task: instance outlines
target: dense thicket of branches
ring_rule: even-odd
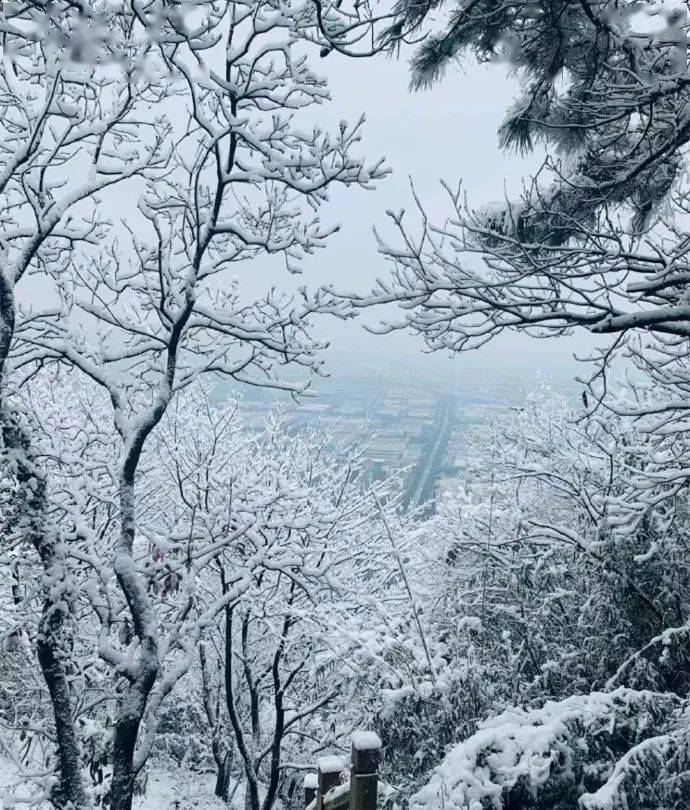
[[[653,690],[661,706],[669,693],[687,699],[687,584],[685,579],[688,472],[687,440],[689,332],[687,246],[688,194],[683,153],[687,142],[687,10],[655,3],[536,2],[398,3],[396,23],[385,34],[393,46],[410,30],[431,32],[419,45],[412,64],[412,84],[419,89],[441,79],[449,62],[469,54],[481,60],[506,60],[522,79],[523,91],[499,131],[502,145],[524,152],[545,149],[542,171],[526,180],[522,197],[480,210],[473,209],[458,186],[446,181],[450,210],[444,221],[433,222],[418,196],[416,222],[402,211],[389,213],[396,236],[379,235],[380,249],[393,268],[368,295],[354,292],[347,296],[356,308],[397,303],[401,311],[373,331],[411,330],[433,350],[466,351],[513,330],[553,338],[582,328],[603,338],[584,377],[583,411],[561,419],[564,406],[530,403],[495,448],[486,468],[491,494],[478,505],[464,499],[441,506],[444,534],[453,540],[444,556],[455,586],[443,606],[466,604],[469,617],[448,624],[471,628],[465,645],[481,675],[469,692],[480,707],[460,720],[440,702],[430,725],[421,720],[419,740],[432,739],[429,728],[446,728],[447,743],[473,730],[476,719],[498,705],[539,704],[547,697],[564,701],[546,713],[590,745],[590,703],[568,703],[567,696],[623,686]],[[574,756],[578,745],[557,733],[541,749],[531,730],[551,721],[528,714],[512,720],[508,713],[500,723],[481,726],[440,768],[420,803],[508,802],[510,807],[647,807],[649,779],[653,806],[681,808],[687,801],[687,735],[675,714],[653,740],[613,739],[611,760],[587,766],[602,774],[590,784],[560,783],[553,765],[540,775],[529,773],[530,752],[547,757]],[[496,750],[495,768],[479,788],[484,759]],[[409,773],[419,759],[415,741],[410,747]]]
[[[685,440],[688,394],[687,232],[688,191],[682,154],[687,138],[687,18],[682,9],[669,10],[655,3],[643,5],[580,3],[472,3],[455,10],[448,28],[421,44],[415,70],[419,81],[434,81],[447,60],[471,49],[483,57],[506,54],[525,79],[525,93],[502,127],[505,145],[530,150],[541,140],[548,151],[542,171],[527,180],[522,198],[482,210],[472,210],[460,191],[447,184],[451,212],[444,223],[433,223],[418,198],[419,222],[409,222],[404,211],[390,213],[398,239],[379,236],[381,251],[393,266],[390,277],[381,277],[370,295],[350,294],[350,299],[357,308],[397,302],[401,316],[381,323],[379,331],[413,330],[434,350],[462,351],[478,348],[499,335],[517,331],[540,337],[557,337],[581,329],[603,337],[589,374],[589,411],[602,406],[637,423],[638,430],[653,436],[637,466],[636,486],[615,498],[616,519],[635,529],[661,498],[676,496],[685,484],[685,463],[680,460]],[[623,396],[610,396],[610,376],[617,357],[638,372]],[[415,20],[422,25],[430,6],[399,7],[402,22]]]
[[[0,639],[0,756],[13,776],[6,801],[62,810],[130,810],[152,771],[214,772],[217,799],[253,810],[301,805],[300,777],[321,751],[344,751],[353,728],[374,725],[384,740],[385,799],[393,806],[622,809],[688,807],[690,644],[688,580],[688,410],[690,406],[687,214],[690,210],[684,153],[690,133],[685,12],[649,2],[400,2],[389,14],[371,6],[250,0],[185,4],[59,1],[52,4],[7,2],[0,8]],[[322,317],[350,318],[359,308],[394,303],[403,313],[382,330],[412,329],[433,349],[468,350],[513,329],[548,338],[584,328],[604,341],[585,377],[581,408],[540,389],[507,419],[486,426],[473,487],[448,489],[430,518],[402,511],[399,481],[371,481],[361,441],[345,447],[320,430],[296,431],[277,410],[257,429],[243,423],[241,403],[219,394],[218,379],[302,394],[322,365],[317,324]],[[327,84],[310,66],[312,47],[362,56],[418,38],[411,79],[418,89],[440,79],[448,62],[464,55],[510,61],[525,87],[499,133],[506,148],[546,150],[544,165],[517,200],[476,212],[448,182],[451,216],[433,224],[418,199],[419,222],[391,213],[399,237],[379,242],[394,271],[368,295],[294,284],[303,257],[325,246],[334,229],[321,218],[332,187],[370,188],[388,169],[357,155],[363,123],[341,124],[333,134],[303,123],[301,111],[328,102]],[[284,263],[286,282],[246,293],[242,272],[274,257]],[[115,195],[126,193],[139,202],[114,223]]]
[[[447,177],[451,212],[446,224],[435,224],[422,215],[421,229],[407,225],[403,213],[390,214],[402,238],[397,244],[383,239],[381,249],[394,265],[393,277],[381,280],[370,298],[354,296],[356,305],[397,301],[404,307],[404,317],[386,328],[413,328],[434,348],[457,350],[476,347],[504,330],[519,329],[542,335],[557,335],[578,326],[596,333],[624,334],[642,330],[665,339],[688,337],[684,298],[686,237],[682,223],[687,207],[682,152],[688,138],[687,20],[681,9],[668,11],[655,4],[581,3],[470,2],[453,9],[448,27],[424,40],[413,64],[413,79],[418,85],[438,80],[447,62],[470,50],[481,58],[507,57],[524,81],[523,94],[502,124],[501,136],[504,146],[530,152],[540,143],[547,147],[543,171],[526,181],[522,198],[484,211],[472,211]],[[416,3],[399,7],[400,25],[413,21],[420,25],[438,4]]]

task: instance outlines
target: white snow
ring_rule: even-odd
[[[382,747],[382,743],[378,735],[372,731],[357,731],[352,734],[351,738],[354,748],[358,750],[370,750],[379,749]]]
[[[337,799],[349,793],[350,787],[349,782],[347,783],[341,784],[334,787],[327,791],[324,797],[324,799],[331,803]]]
[[[541,709],[531,710],[511,709],[481,724],[476,733],[452,749],[436,769],[427,785],[411,798],[410,807],[414,810],[481,810],[502,807],[503,791],[523,780],[535,791],[554,775],[551,767],[557,767],[560,778],[567,779],[573,776],[573,733],[568,724],[584,729],[604,727],[614,722],[616,714],[624,711],[645,698],[645,693],[621,688],[612,692],[570,697],[560,702],[547,701]]]
[[[137,810],[185,810],[193,808],[201,810],[231,810],[220,798],[214,796],[214,775],[203,776],[191,774],[185,769],[176,774],[160,773],[153,773],[149,778],[145,795],[135,799],[133,807]],[[231,807],[237,810],[244,806],[244,792],[238,789]]]
[[[339,773],[345,769],[345,764],[343,759],[338,756],[326,756],[318,759],[317,765],[320,772],[323,773]]]
[[[244,792],[241,785],[234,795],[232,804],[228,805],[214,795],[214,774],[194,774],[184,767],[175,773],[153,771],[149,777],[145,795],[135,797],[133,806],[135,810],[191,810],[244,810]],[[18,787],[21,778],[11,760],[0,757],[0,810],[8,810],[12,807],[26,807],[29,792],[25,786]],[[49,810],[47,803],[33,804],[34,810]]]

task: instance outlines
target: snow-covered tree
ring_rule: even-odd
[[[383,580],[396,563],[380,549],[385,532],[373,494],[363,484],[363,460],[356,448],[339,447],[330,434],[312,431],[292,436],[283,421],[272,416],[258,435],[231,444],[235,464],[229,470],[225,461],[227,442],[192,449],[203,456],[209,470],[199,479],[200,463],[191,456],[175,456],[175,479],[185,482],[185,503],[194,503],[196,524],[209,513],[249,520],[249,513],[270,546],[286,555],[286,564],[257,567],[250,588],[238,599],[226,606],[200,650],[203,699],[218,771],[217,792],[226,797],[233,780],[245,785],[245,807],[269,810],[295,783],[301,769],[310,767],[317,751],[340,747],[361,716],[349,703],[365,674],[353,663],[362,640],[354,628],[372,619],[372,595],[384,596]],[[248,548],[239,545],[236,560],[226,554],[204,581],[209,600],[222,598],[231,570],[245,564]],[[195,496],[191,471],[205,494]],[[391,485],[378,485],[378,497],[382,497]],[[206,492],[209,478],[215,483],[209,498]],[[170,447],[170,435],[160,438]]]
[[[122,234],[89,255],[70,255],[69,271],[58,276],[53,287],[55,304],[28,309],[18,324],[16,362],[30,374],[41,365],[54,363],[77,369],[106,392],[121,443],[117,480],[119,537],[112,550],[113,569],[126,602],[137,644],[126,655],[102,643],[101,654],[127,678],[114,730],[112,807],[130,809],[135,775],[148,757],[147,733],[138,756],[139,730],[153,694],[154,704],[170,686],[161,676],[162,641],[145,574],[136,559],[137,522],[141,508],[137,493],[137,478],[145,446],[177,392],[203,373],[212,372],[255,385],[302,390],[306,382],[282,377],[278,371],[287,364],[318,372],[320,343],[308,333],[314,314],[342,314],[342,305],[324,292],[302,288],[282,293],[273,285],[257,300],[243,299],[237,282],[227,278],[230,267],[264,255],[281,254],[289,271],[296,271],[300,257],[321,247],[333,228],[322,225],[317,210],[332,185],[367,186],[385,173],[380,162],[370,167],[351,154],[359,139],[361,122],[352,128],[343,123],[333,137],[319,129],[301,130],[295,113],[327,99],[326,84],[309,69],[306,55],[299,53],[300,14],[270,3],[251,2],[202,8],[198,28],[190,32],[180,20],[165,21],[155,45],[186,100],[187,110],[183,124],[160,122],[171,150],[165,175],[149,179],[136,216],[127,221],[129,250],[122,249]],[[206,64],[200,61],[199,31],[205,32]],[[221,600],[228,604],[233,600],[233,585]],[[211,49],[222,37],[223,51]]]
[[[374,630],[383,613],[397,613],[400,590],[381,509],[390,527],[396,502],[387,485],[376,484],[376,498],[363,485],[361,452],[336,447],[328,434],[291,435],[282,418],[271,419],[258,434],[244,428],[234,403],[214,407],[203,391],[196,387],[175,398],[144,453],[138,481],[138,520],[133,555],[149,599],[157,638],[158,672],[143,712],[134,765],[140,774],[152,756],[157,765],[169,764],[184,732],[188,768],[216,758],[221,794],[231,785],[244,785],[249,805],[273,806],[278,791],[287,791],[302,768],[311,767],[315,750],[340,748],[350,731],[376,710],[379,695],[371,661],[376,634],[389,646],[386,627]],[[34,381],[23,388],[24,408],[37,414],[33,435],[48,472],[49,517],[69,559],[74,593],[68,667],[82,767],[93,801],[113,803],[117,721],[139,644],[129,609],[109,560],[119,541],[118,500],[120,440],[111,423],[107,401],[95,386],[73,386],[65,380],[57,395]],[[38,690],[27,729],[4,714],[5,724],[51,753],[52,738]],[[31,643],[35,640],[37,592],[28,590],[17,607],[6,609]],[[7,662],[27,666],[25,659],[14,653]],[[334,726],[329,711],[342,718]]]
[[[439,79],[449,61],[471,51],[480,59],[506,58],[524,80],[524,91],[500,129],[503,146],[528,151],[544,148],[546,155],[542,169],[526,181],[521,198],[478,210],[471,207],[459,186],[447,184],[449,211],[443,221],[433,222],[417,197],[418,219],[412,223],[404,211],[390,212],[395,236],[379,235],[381,253],[392,263],[392,275],[380,278],[371,294],[348,295],[355,307],[398,303],[400,313],[372,328],[376,331],[408,330],[418,334],[432,350],[459,352],[477,348],[501,334],[517,331],[542,338],[563,336],[579,329],[601,337],[601,347],[594,353],[587,408],[593,411],[601,404],[637,422],[637,430],[656,435],[650,460],[619,505],[620,521],[634,531],[660,500],[677,495],[686,484],[685,463],[677,463],[686,435],[688,392],[687,227],[688,195],[683,152],[687,139],[687,14],[682,6],[593,3],[551,3],[491,2],[458,3],[448,25],[430,34],[419,47],[413,66],[414,81],[419,87]],[[415,24],[425,31],[435,4],[400,3],[398,26]],[[610,397],[612,367],[617,358],[638,371],[625,396]]]
[[[381,239],[382,252],[395,265],[391,279],[381,279],[370,297],[353,295],[356,305],[397,301],[404,309],[403,318],[382,325],[382,329],[408,328],[418,332],[432,349],[473,349],[505,330],[517,329],[542,336],[559,335],[577,327],[619,336],[638,331],[672,341],[688,338],[684,297],[685,275],[687,189],[682,177],[682,150],[690,132],[684,117],[687,103],[687,20],[684,10],[653,2],[640,9],[635,3],[621,3],[613,10],[605,2],[559,3],[487,2],[458,3],[447,26],[424,39],[413,64],[413,82],[420,86],[439,80],[447,63],[471,51],[481,59],[506,58],[525,80],[523,93],[500,128],[503,146],[530,151],[542,142],[547,152],[543,170],[525,184],[523,198],[479,212],[468,207],[461,192],[448,186],[451,213],[443,225],[429,221],[420,203],[421,227],[408,226],[403,212],[390,214],[401,239],[396,243]],[[437,3],[400,3],[398,27],[411,23],[424,27]]]
[[[540,142],[557,147],[560,158],[548,157],[550,187],[530,187],[532,206],[502,220],[506,231],[515,230],[521,240],[531,243],[564,243],[604,207],[625,202],[635,210],[637,227],[647,220],[654,206],[663,199],[682,168],[681,151],[690,134],[684,111],[687,103],[687,11],[682,3],[649,2],[642,5],[626,0],[613,6],[605,0],[530,2],[523,0],[463,0],[444,2],[400,0],[395,7],[396,20],[386,33],[393,48],[406,33],[415,29],[421,41],[412,60],[412,84],[419,89],[440,80],[449,64],[470,54],[482,61],[505,61],[521,76],[523,89],[500,129],[502,144],[527,152]]]
[[[33,449],[30,428],[13,406],[11,396],[14,384],[12,351],[18,310],[34,290],[45,291],[47,274],[59,279],[75,248],[98,243],[107,228],[107,216],[96,206],[96,195],[107,194],[109,189],[165,165],[164,126],[138,117],[142,101],[165,94],[153,80],[133,71],[139,48],[133,29],[134,17],[129,8],[96,1],[89,4],[5,3],[0,13],[2,68],[0,72],[0,196],[3,213],[0,229],[0,408],[3,458],[13,486],[11,536],[34,548],[45,570],[44,599],[40,631],[35,638],[37,656],[53,702],[61,780],[54,797],[58,806],[68,802],[80,807],[85,801],[78,770],[78,751],[71,721],[72,705],[62,647],[71,593],[62,549],[46,517],[45,472]]]
[[[687,698],[689,665],[686,533],[689,519],[683,496],[665,499],[633,532],[619,533],[610,506],[638,474],[639,451],[650,439],[633,431],[627,421],[605,411],[591,417],[546,389],[535,392],[510,415],[488,424],[482,441],[472,451],[477,468],[472,485],[449,488],[436,505],[436,515],[416,528],[418,541],[410,570],[437,676],[425,689],[404,688],[378,715],[379,732],[387,744],[383,759],[386,776],[401,789],[396,799],[409,800],[450,747],[471,739],[483,719],[519,707],[540,708],[546,700],[556,701],[620,687],[656,695],[651,701]],[[579,795],[569,786],[563,807],[575,807]],[[531,807],[521,789],[514,798],[517,807]],[[671,724],[668,732],[680,736],[683,732]],[[629,751],[622,742],[621,757]],[[542,801],[548,807],[549,792]]]

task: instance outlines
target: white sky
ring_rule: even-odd
[[[462,178],[471,205],[481,205],[519,194],[522,178],[539,165],[539,155],[528,158],[502,153],[498,147],[497,128],[518,90],[515,77],[508,77],[503,65],[470,65],[454,70],[433,90],[413,93],[408,90],[408,67],[405,59],[349,59],[336,53],[312,63],[315,70],[328,76],[333,101],[310,111],[308,117],[334,131],[342,118],[352,123],[365,113],[366,123],[359,153],[373,161],[384,155],[393,172],[372,191],[337,189],[321,214],[326,223],[341,223],[341,231],[330,239],[326,249],[307,259],[300,282],[312,287],[328,282],[337,288],[367,292],[377,277],[385,277],[390,268],[377,251],[371,226],[376,225],[385,236],[388,227],[385,210],[404,207],[414,214],[410,177],[429,214],[444,218],[448,211],[440,177],[452,185]],[[570,339],[538,340],[514,334],[506,335],[478,352],[452,357],[426,353],[423,342],[416,336],[400,334],[377,336],[366,333],[361,323],[376,323],[380,316],[369,310],[356,321],[343,322],[325,318],[317,323],[318,332],[333,344],[326,355],[331,377],[354,370],[393,368],[397,371],[408,370],[423,383],[425,370],[446,376],[450,385],[477,370],[491,374],[518,367],[527,378],[576,376],[585,370],[573,359],[573,353],[586,354],[594,341],[583,333]],[[295,283],[285,277],[282,261],[274,257],[233,267],[244,293],[254,295],[273,283]],[[114,222],[136,210],[140,188],[132,184],[109,191],[110,215]],[[45,301],[45,294],[28,281],[21,292],[28,300]]]
[[[384,155],[394,174],[380,182],[376,192],[338,191],[324,210],[324,220],[341,222],[342,230],[332,238],[327,248],[305,264],[306,282],[333,282],[337,287],[367,291],[377,276],[385,276],[389,268],[377,251],[371,228],[374,223],[385,234],[386,210],[404,208],[414,213],[408,177],[412,178],[429,214],[446,215],[445,193],[438,182],[442,177],[452,186],[461,178],[471,204],[481,205],[520,193],[521,178],[539,165],[539,156],[528,158],[505,154],[498,147],[497,128],[518,90],[515,77],[509,77],[501,65],[469,65],[451,72],[434,90],[412,93],[408,91],[408,68],[405,60],[375,59],[351,60],[334,53],[315,67],[328,75],[333,102],[317,110],[319,121],[335,126],[342,117],[351,122],[364,112],[367,120],[361,152],[371,159]],[[537,340],[511,333],[479,351],[449,359],[440,355],[426,355],[420,338],[405,335],[371,336],[357,322],[321,324],[331,339],[329,370],[333,376],[346,367],[355,365],[409,367],[418,371],[421,365],[460,379],[471,369],[495,372],[519,366],[530,377],[583,373],[582,366],[573,359],[573,353],[585,354],[593,344],[591,337],[584,335],[558,340]],[[376,322],[378,317],[372,310],[361,316],[360,321]]]

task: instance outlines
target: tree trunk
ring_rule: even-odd
[[[70,592],[66,582],[67,564],[57,539],[49,531],[46,525],[46,482],[35,466],[28,437],[14,415],[9,412],[0,398],[0,413],[4,446],[14,453],[16,468],[15,474],[24,496],[20,523],[27,539],[37,551],[44,569],[43,587],[45,595],[36,643],[37,658],[49,692],[54,718],[59,769],[59,783],[51,799],[56,808],[68,807],[80,810],[92,807],[82,784],[80,750],[75,726],[69,685],[65,665],[64,636],[70,617],[69,612]]]
[[[211,733],[211,748],[217,771],[214,794],[227,802],[229,798],[230,754],[225,743],[221,739],[221,733],[222,725],[219,718],[219,711],[218,694],[214,703],[211,682],[208,669],[205,646],[203,642],[199,644],[199,652],[202,687],[203,705]]]
[[[121,705],[115,727],[113,746],[113,772],[110,795],[110,810],[131,810],[133,799],[136,779],[142,767],[135,762],[135,752],[139,731],[149,695],[154,683],[157,672],[148,671],[142,680],[130,685],[121,699]]]
[[[229,789],[231,772],[230,765],[230,755],[228,751],[218,767],[215,788],[214,792],[216,796],[227,802],[229,798]]]
[[[230,605],[225,607],[225,661],[224,672],[226,705],[235,737],[236,744],[244,767],[246,782],[244,807],[248,810],[260,810],[261,805],[260,801],[257,778],[251,751],[247,747],[245,738],[237,712],[233,684],[233,632],[232,625],[233,609]]]
[[[113,750],[113,773],[110,794],[110,810],[131,810],[133,798],[136,774],[134,767],[134,754],[140,722],[140,718],[133,715],[120,717],[116,723]]]
[[[69,686],[58,640],[62,634],[65,621],[64,613],[48,599],[44,603],[37,642],[37,656],[50,696],[54,717],[58,757],[60,765],[60,784],[51,799],[56,808],[88,808],[92,805],[86,796],[81,777],[81,759],[79,745],[74,724]]]
[[[133,552],[135,529],[135,506],[134,477],[140,446],[126,459],[120,481],[121,528],[119,540],[115,551],[114,570],[130,612],[134,629],[139,641],[139,656],[135,674],[120,702],[115,728],[113,747],[113,774],[111,786],[111,810],[131,810],[133,798],[135,780],[139,769],[135,764],[135,751],[140,725],[145,712],[148,699],[157,677],[159,668],[156,623],[146,584],[135,566]]]

